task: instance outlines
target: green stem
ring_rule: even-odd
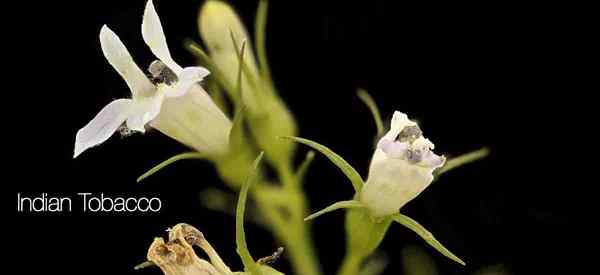
[[[255,192],[255,198],[259,209],[263,214],[276,238],[280,240],[284,245],[292,265],[295,274],[312,275],[321,275],[315,254],[314,249],[307,224],[302,219],[305,211],[303,210],[305,203],[297,204],[285,204],[275,205],[260,195],[260,192]],[[304,194],[300,192],[291,192],[286,188],[283,196],[290,197],[290,200],[305,202]]]
[[[362,254],[352,253],[347,253],[337,274],[340,275],[357,275],[359,274],[361,265],[365,258],[366,257]]]

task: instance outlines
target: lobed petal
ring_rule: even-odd
[[[172,70],[178,75],[184,69],[173,60],[169,51],[168,47],[160,19],[156,11],[152,0],[149,0],[146,5],[143,17],[142,27],[142,35],[145,42],[150,48],[153,54]]]
[[[170,86],[165,92],[165,97],[179,97],[184,95],[196,84],[204,79],[210,73],[206,68],[198,66],[199,67],[188,67],[184,68],[178,76],[178,81],[174,85]]]
[[[85,126],[77,132],[74,151],[74,158],[89,148],[100,144],[108,139],[121,125],[127,118],[133,105],[133,100],[129,99],[118,99],[113,101],[107,105]]]
[[[150,95],[154,93],[155,87],[140,68],[136,64],[125,46],[120,39],[111,29],[104,25],[101,29],[99,37],[103,54],[108,61],[126,82],[130,89],[133,97]]]

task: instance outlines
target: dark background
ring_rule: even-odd
[[[573,215],[581,209],[583,186],[590,183],[585,155],[590,146],[586,132],[595,124],[583,124],[582,119],[593,117],[593,101],[584,102],[584,94],[597,91],[584,85],[591,75],[589,53],[590,42],[595,33],[588,32],[588,19],[578,8],[530,3],[399,4],[394,1],[333,2],[315,1],[272,1],[269,15],[268,50],[276,85],[300,124],[300,135],[329,146],[366,175],[375,129],[369,113],[355,95],[356,87],[369,89],[387,120],[395,109],[419,120],[426,135],[436,143],[436,151],[452,156],[488,145],[492,152],[488,159],[456,170],[442,177],[402,210],[432,231],[448,248],[469,263],[463,268],[444,258],[406,229],[393,225],[381,247],[391,262],[385,274],[402,274],[400,246],[419,245],[433,257],[442,274],[472,274],[483,267],[497,265],[514,274],[568,274],[583,265],[579,226]],[[8,243],[3,250],[10,258],[3,264],[20,266],[22,274],[46,273],[79,274],[161,274],[157,268],[134,272],[131,267],[144,260],[147,247],[155,236],[164,236],[165,228],[183,221],[199,227],[232,268],[239,271],[241,264],[235,253],[233,217],[201,208],[198,193],[206,187],[223,187],[210,164],[199,161],[183,161],[139,184],[134,179],[158,162],[187,149],[155,131],[122,139],[114,137],[98,148],[87,151],[75,160],[71,159],[75,133],[112,99],[128,96],[127,86],[103,58],[97,37],[102,24],[107,24],[120,36],[140,66],[149,64],[153,57],[141,38],[140,27],[145,1],[22,2],[3,10],[16,16],[2,25],[4,59],[10,62],[4,73],[4,94],[9,96],[3,105],[6,160],[2,209],[7,213],[2,225]],[[159,196],[165,205],[159,214],[16,213],[16,193],[35,195],[45,192],[53,195],[74,197],[77,192],[101,192],[113,196]],[[183,38],[199,39],[196,26],[197,12],[202,0],[188,1],[155,1],[174,58],[186,67],[195,61],[182,45]],[[313,211],[353,195],[344,177],[325,158],[318,156],[308,175],[306,187]],[[334,274],[344,251],[343,216],[339,213],[314,222],[315,239],[326,274]],[[254,256],[267,255],[278,246],[265,230],[249,224],[247,234]],[[256,1],[233,1],[248,25],[252,27]],[[275,266],[290,274],[285,260]]]

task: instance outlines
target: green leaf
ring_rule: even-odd
[[[241,46],[238,45],[237,39],[233,31],[230,30],[230,35],[234,48],[236,52],[235,53],[238,59],[237,62],[238,66],[237,77],[237,82],[241,84],[242,76],[245,75],[251,88],[255,88],[257,87],[255,74],[250,66],[247,64],[244,53],[245,51],[246,40],[241,40]],[[241,98],[241,92],[239,95]]]
[[[322,153],[323,154],[338,167],[351,182],[356,193],[360,192],[363,184],[363,181],[359,173],[349,164],[341,157],[328,148],[320,144],[310,140],[302,138],[296,137],[287,136],[279,138],[288,139],[300,143],[304,144]]]
[[[371,112],[376,125],[377,131],[377,137],[379,137],[383,136],[384,132],[384,128],[380,112],[374,100],[366,90],[362,89],[358,89],[357,94],[357,95],[369,109]]]
[[[333,204],[317,212],[310,215],[303,220],[306,221],[311,220],[313,219],[324,214],[340,209],[347,208],[364,208],[364,205],[358,201],[353,200],[350,200],[346,201],[340,201]]]
[[[233,153],[236,154],[246,146],[244,131],[244,115],[245,109],[241,100],[237,105],[236,103],[235,111],[229,138],[230,142],[230,148]],[[238,53],[238,58],[239,64],[236,82],[235,87],[235,91],[236,97],[242,98],[243,87],[243,83],[242,78],[243,70],[242,65],[245,52],[246,42],[244,41],[241,46]],[[232,40],[235,42],[232,32]]]
[[[234,153],[239,150],[244,144],[243,121],[244,123],[243,105],[240,101],[236,106],[232,125],[232,129],[229,136],[230,142],[230,147]],[[239,53],[238,54],[238,61],[240,61],[237,76],[235,87],[235,91],[236,97],[241,98],[243,86],[242,85],[242,76],[243,70],[241,61],[244,55],[246,42],[243,42]]]
[[[150,176],[169,165],[177,161],[185,159],[207,159],[208,157],[207,155],[202,153],[196,152],[187,152],[189,153],[185,153],[179,154],[168,159],[164,161],[152,168],[150,170],[138,177],[137,182],[139,182]]]
[[[488,148],[481,148],[481,149],[464,154],[454,158],[449,159],[444,165],[444,166],[439,169],[435,172],[437,176],[447,172],[453,169],[472,162],[479,160],[489,155],[490,151]]]
[[[261,275],[262,273],[257,263],[255,262],[248,249],[245,236],[244,223],[244,217],[247,197],[249,189],[258,180],[258,167],[263,156],[263,152],[261,152],[254,162],[251,170],[245,183],[242,187],[239,196],[236,212],[236,238],[237,252],[243,262],[246,271],[254,275]]]
[[[437,250],[445,256],[461,264],[462,265],[466,265],[464,261],[463,261],[452,253],[446,248],[437,240],[436,240],[432,234],[416,221],[405,215],[399,213],[392,216],[392,219],[397,222],[415,232],[431,246]]]
[[[243,63],[244,65],[243,59],[245,51],[246,41],[243,41],[238,53],[237,52],[239,66],[238,69],[236,80],[236,93],[241,99],[242,95],[242,91],[243,87],[242,83],[243,67]],[[233,36],[233,33],[231,33],[233,43],[236,44],[235,39]],[[237,45],[236,48],[237,50]]]

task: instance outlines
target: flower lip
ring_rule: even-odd
[[[411,164],[424,167],[433,168],[440,167],[445,161],[444,156],[439,156],[432,152],[434,145],[431,141],[423,136],[423,132],[416,123],[408,119],[406,115],[400,112],[396,112],[393,117],[392,122],[392,129],[378,142],[378,149],[382,150],[388,158],[404,160]]]

